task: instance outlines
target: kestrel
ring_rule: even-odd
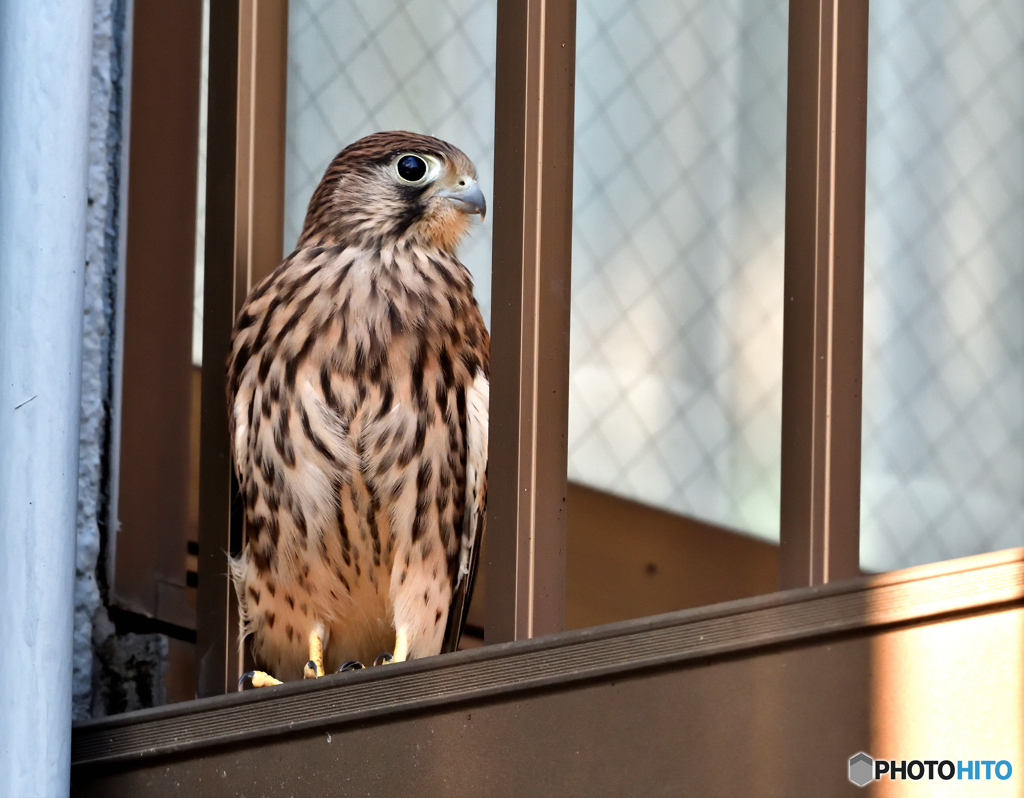
[[[228,388],[233,457],[245,511],[245,544],[230,568],[239,600],[242,635],[252,633],[254,654],[265,670],[246,675],[255,687],[355,666],[392,651],[395,662],[456,649],[469,601],[484,522],[488,423],[489,337],[473,294],[472,277],[454,253],[474,214],[483,217],[487,207],[468,156],[442,140],[406,132],[385,132],[364,137],[341,152],[330,165],[312,197],[296,250],[251,292],[236,320],[228,369]]]

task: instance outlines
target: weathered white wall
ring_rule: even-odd
[[[0,9],[0,395],[0,618],[0,796],[66,796],[69,788],[74,554],[79,436],[90,55],[92,0],[3,0]]]

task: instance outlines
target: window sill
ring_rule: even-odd
[[[472,701],[516,699],[524,694],[569,689],[584,682],[638,674],[652,669],[681,668],[722,658],[752,656],[775,648],[817,643],[829,638],[861,634],[1009,605],[1024,599],[1024,549],[1014,549],[817,587],[802,589],[468,651],[381,668],[206,699],[74,724],[72,750],[72,767],[142,760],[229,744],[256,743],[268,737],[383,720]]]

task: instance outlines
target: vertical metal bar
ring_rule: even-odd
[[[489,473],[487,642],[500,642],[560,631],[564,625],[568,379],[576,0],[498,0],[493,269],[492,284],[492,347]]]
[[[201,418],[199,543],[197,601],[197,696],[219,695],[231,688],[227,683],[229,649],[235,641],[237,626],[230,616],[232,590],[227,572],[226,554],[231,550],[232,486],[224,380],[225,363],[235,305],[234,272],[235,168],[238,76],[239,0],[211,0],[209,26],[209,68],[207,150],[207,181]]]
[[[783,382],[780,583],[782,589],[823,583],[859,574],[859,532],[864,231],[868,2],[840,0],[790,0],[789,45]]]
[[[211,0],[210,33],[206,265],[204,307],[199,579],[197,645],[197,692],[201,697],[232,691],[245,666],[245,653],[237,634],[237,605],[227,572],[227,554],[240,551],[244,524],[231,475],[225,388],[225,366],[233,319],[251,288],[281,261],[283,228],[285,111],[288,3],[279,0]]]
[[[236,312],[253,286],[281,263],[283,245],[285,127],[287,68],[288,3],[284,0],[241,0],[240,5],[236,216],[235,220]]]

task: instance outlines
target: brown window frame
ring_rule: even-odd
[[[487,565],[487,642],[517,641],[563,630],[565,606],[566,479],[576,0],[498,0],[493,272],[491,413]],[[868,27],[868,2],[790,0],[786,175],[781,518],[779,585],[783,601],[812,600],[786,596],[785,591],[859,576],[859,537]],[[233,691],[246,657],[236,637],[236,608],[224,561],[225,553],[240,548],[242,519],[233,495],[223,384],[224,362],[233,317],[251,286],[279,263],[283,198],[287,4],[273,0],[211,0],[206,254],[197,651],[197,693],[204,697]]]
[[[803,793],[838,794],[850,789],[844,762],[856,750],[897,757],[912,752],[938,711],[961,744],[973,734],[1021,728],[1012,696],[1019,692],[1020,632],[1024,618],[1024,547],[857,578],[858,532],[867,4],[836,0],[791,0],[787,156],[781,548],[780,592],[525,640],[559,623],[565,519],[557,501],[564,488],[565,429],[561,406],[536,400],[566,383],[554,365],[566,357],[571,199],[571,109],[558,111],[559,98],[571,100],[572,62],[560,60],[558,31],[572,33],[565,0],[499,0],[499,86],[501,135],[497,140],[495,263],[494,351],[511,398],[492,429],[492,467],[505,474],[492,492],[489,566],[501,572],[488,588],[488,608],[502,607],[489,632],[513,642],[229,696],[241,658],[223,555],[241,531],[231,483],[221,357],[204,358],[199,641],[199,694],[214,697],[74,724],[71,788],[76,796],[239,792],[254,784],[280,784],[293,790],[431,793],[535,795],[561,788],[577,794],[635,794],[683,784],[693,794]],[[261,271],[275,266],[280,250],[258,242],[261,209],[251,199],[280,181],[284,108],[262,94],[273,84],[283,99],[283,65],[252,57],[265,35],[283,47],[282,26],[265,30],[275,0],[212,0],[205,353],[226,352],[234,308]],[[281,128],[252,126],[257,109],[280,112]]]
[[[195,626],[195,599],[190,584],[188,544],[194,542],[191,486],[193,368],[191,354],[194,267],[202,14],[200,2],[138,5],[129,17],[132,31],[128,125],[128,168],[124,273],[121,277],[120,313],[120,360],[111,415],[111,495],[104,560],[108,607],[116,623],[126,619],[187,640]]]

